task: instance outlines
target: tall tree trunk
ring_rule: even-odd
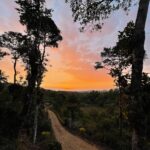
[[[145,37],[145,27],[148,11],[149,3],[150,1],[148,0],[140,0],[138,12],[135,27],[135,37],[133,53],[132,72],[131,88],[132,92],[131,103],[131,121],[130,119],[133,128],[132,141],[132,150],[143,150],[144,142],[143,144],[142,130],[141,132],[143,120],[142,116],[144,112],[144,111],[141,104],[142,100],[141,85],[142,72],[143,68],[143,63],[145,51],[144,49]]]
[[[37,71],[38,71],[37,68],[37,63],[36,65],[37,59],[35,54],[35,58],[34,55],[36,52],[35,48],[33,52],[33,53],[29,55],[29,62],[28,62],[30,67],[30,71],[28,73],[28,77],[27,75],[28,80],[28,84],[24,98],[24,105],[21,113],[22,119],[22,128],[27,128],[27,130],[30,123],[29,121],[32,120],[31,112],[33,111],[34,105],[34,93],[36,88],[34,87],[36,87]]]
[[[121,86],[119,84],[119,128],[120,134],[120,138],[122,138],[122,127],[123,129],[122,125],[123,121],[122,108],[121,97],[122,99],[121,94],[122,94],[121,90]]]

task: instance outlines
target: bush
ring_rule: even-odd
[[[0,137],[0,150],[16,150],[16,142],[14,140],[10,140],[7,138]]]
[[[46,150],[62,150],[61,144],[55,141],[56,142],[51,143],[48,145],[48,149]]]

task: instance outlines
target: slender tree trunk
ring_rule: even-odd
[[[122,106],[122,102],[121,97],[122,99],[122,93],[120,85],[119,88],[119,126],[120,136],[120,140],[122,141],[123,138],[123,113]],[[121,143],[120,141],[120,150],[124,149],[123,148],[122,142]]]
[[[122,127],[123,129],[122,125],[123,121],[122,110],[121,95],[122,93],[121,92],[121,88],[119,84],[119,128],[120,134],[120,138],[122,138]]]
[[[33,143],[34,145],[36,142],[37,136],[38,122],[38,113],[39,107],[36,103],[35,109],[34,120],[34,130]]]
[[[17,72],[16,68],[17,64],[17,58],[15,58],[14,63],[14,83],[15,85],[17,81],[16,76],[17,78]]]
[[[142,129],[143,116],[141,116],[144,111],[141,105],[142,100],[141,91],[141,82],[143,66],[144,55],[145,53],[144,47],[145,39],[145,26],[148,12],[149,0],[140,0],[139,5],[139,7],[136,21],[135,26],[135,37],[133,53],[132,72],[131,88],[132,92],[131,103],[131,123],[133,128],[132,141],[132,150],[143,150],[143,140],[142,133],[141,129]]]
[[[36,97],[34,107],[35,111],[34,112],[34,118],[33,133],[33,144],[36,144],[37,138],[38,124],[38,120],[40,105],[40,101],[42,97],[41,98],[40,92],[41,92],[38,86],[36,89]]]

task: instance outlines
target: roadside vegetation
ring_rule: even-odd
[[[127,150],[131,149],[131,142],[132,130],[130,127],[126,112],[126,111],[123,112],[124,116],[122,122],[122,132],[120,129],[120,111],[118,106],[119,98],[118,100],[119,90],[111,90],[109,91],[99,91],[83,92],[61,92],[49,91],[45,91],[45,103],[49,104],[51,109],[56,113],[61,123],[65,127],[71,132],[89,141],[98,145],[102,145],[111,149],[118,150]],[[149,146],[150,136],[150,117],[147,123],[147,129],[145,130],[147,137],[147,143]],[[127,100],[126,95],[124,100]]]
[[[61,146],[56,140],[51,127],[51,123],[49,119],[48,120],[48,115],[44,108],[40,109],[39,115],[38,118],[39,122],[37,136],[37,140],[36,144],[32,144],[32,136],[33,128],[32,124],[28,126],[30,132],[27,137],[27,135],[25,130],[20,131],[21,121],[22,121],[21,114],[23,107],[23,100],[22,98],[25,93],[25,87],[23,87],[19,85],[15,85],[15,88],[13,84],[0,84],[0,121],[1,119],[0,128],[0,150],[19,150],[17,149],[24,150],[61,150]]]

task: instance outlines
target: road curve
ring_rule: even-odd
[[[66,130],[60,123],[57,117],[52,111],[48,110],[48,114],[49,118],[51,121],[53,130],[57,140],[61,143],[62,147],[62,150],[101,150],[97,148],[95,146],[90,144],[86,142],[80,138],[74,135],[73,135]]]

